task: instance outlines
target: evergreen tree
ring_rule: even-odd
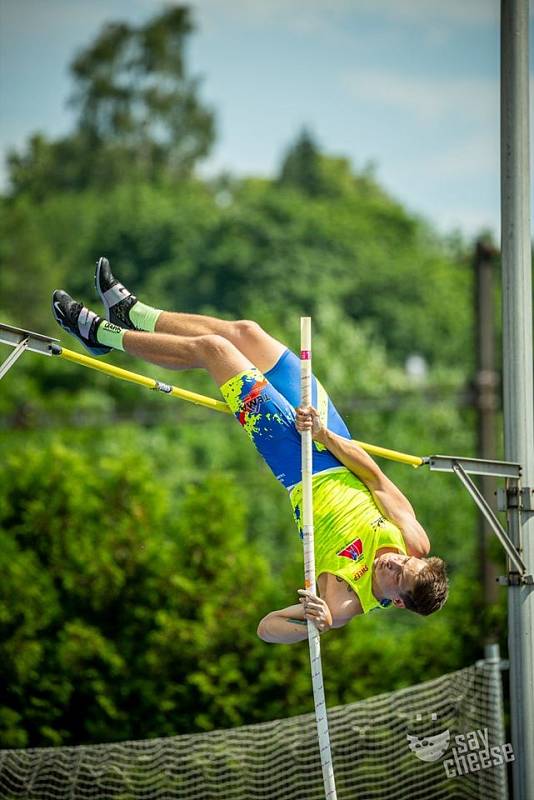
[[[283,160],[278,180],[279,185],[296,188],[310,196],[321,195],[324,191],[324,182],[322,176],[320,151],[310,133],[304,128],[299,135],[295,143],[288,150]]]

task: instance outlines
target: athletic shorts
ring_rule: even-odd
[[[300,360],[293,352],[286,350],[272,369],[264,374],[254,367],[237,374],[219,388],[230,408],[277,479],[288,489],[301,481],[301,437],[295,426],[295,409],[300,403]],[[330,430],[346,438],[351,438],[348,428],[321,385],[313,375],[312,386],[312,405],[319,410],[322,419]],[[313,458],[313,474],[342,466],[340,462],[322,445],[314,443]]]

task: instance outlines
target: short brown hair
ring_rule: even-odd
[[[416,576],[413,587],[410,592],[399,594],[406,608],[419,614],[427,616],[442,608],[447,599],[448,593],[448,581],[445,562],[440,557],[430,557],[423,559],[426,563]]]

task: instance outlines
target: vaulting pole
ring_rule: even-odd
[[[530,216],[529,112],[529,0],[502,0],[501,7],[501,231],[503,306],[503,401],[505,457],[522,464],[521,493],[508,493],[507,512],[510,537],[522,556],[527,574],[534,575],[534,515],[532,510],[534,491],[534,422],[533,397],[532,294]],[[513,800],[531,800],[534,796],[534,586],[517,576],[512,570],[509,575],[508,603],[511,725],[515,761],[513,765]]]
[[[319,632],[314,623],[308,619],[307,624],[314,702],[324,786],[326,800],[337,800],[332,760],[321,661]],[[305,583],[305,588],[316,594],[316,585],[314,547],[313,501],[312,486],[312,465],[313,449],[312,430],[301,432],[302,484],[303,497],[302,510]],[[309,407],[312,403],[311,332],[311,317],[301,317],[301,351],[300,355],[301,371],[301,405]]]

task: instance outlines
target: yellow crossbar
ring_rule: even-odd
[[[115,366],[75,352],[62,347],[55,355],[70,361],[104,373],[116,378],[137,384],[153,390],[158,390],[173,396],[178,397],[189,402],[209,408],[213,410],[229,414],[233,413],[225,403],[203,395],[163,383],[154,379]]]
[[[424,459],[420,457],[408,454],[359,441],[354,440],[357,445],[358,445],[372,456],[376,456],[406,464],[415,467],[419,467],[425,463]]]
[[[54,355],[64,359],[104,373],[116,378],[137,384],[153,390],[157,390],[192,403],[220,412],[228,414],[232,413],[226,403],[200,394],[162,383],[158,380],[135,373],[75,352],[56,345],[51,348]],[[371,455],[417,467],[425,463],[423,458],[374,445],[365,442],[355,441],[359,446]]]

